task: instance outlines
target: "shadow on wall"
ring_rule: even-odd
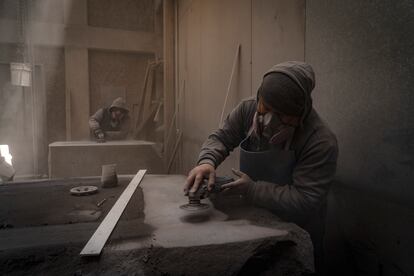
[[[329,197],[329,210],[327,225],[327,258],[330,271],[329,275],[414,275],[414,264],[412,256],[414,252],[414,240],[411,233],[414,228],[413,182],[414,176],[413,163],[414,95],[413,91],[414,51],[414,37],[412,33],[414,26],[414,2],[410,0],[392,1],[380,0],[364,1],[314,0],[306,2],[306,60],[314,67],[318,81],[314,96],[314,102],[319,113],[328,120],[333,130],[337,135],[339,144],[338,179],[342,183],[337,183]]]
[[[414,265],[412,261],[412,257],[408,252],[414,252],[414,240],[411,235],[414,228],[414,212],[411,208],[387,201],[375,195],[345,187],[336,182],[328,197],[328,205],[327,224],[325,240],[327,275],[414,275]]]

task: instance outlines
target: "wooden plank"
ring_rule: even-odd
[[[146,90],[147,81],[149,73],[150,68],[151,66],[151,62],[148,61],[143,83],[142,90],[138,104],[139,105],[138,114],[136,118],[135,128],[137,129],[140,121],[143,116],[142,114],[142,110],[144,103],[145,96]]]
[[[225,109],[226,109],[228,98],[233,80],[234,73],[236,68],[236,63],[237,65],[239,60],[239,56],[241,45],[242,44],[238,44],[234,58],[233,63],[232,69],[230,77],[228,84],[227,89],[225,100],[223,105],[220,119],[218,128],[221,128],[223,123]]]
[[[154,88],[153,83],[155,71],[154,66],[153,64],[150,69],[147,81],[146,88],[145,96],[142,108],[143,114],[142,118],[143,117],[147,115],[151,107],[152,103],[153,94]]]
[[[134,136],[135,138],[142,137],[142,132],[145,127],[149,121],[149,120],[155,116],[155,112],[157,111],[157,106],[155,105],[153,105],[151,109],[141,123],[137,128],[135,133]]]
[[[132,117],[131,115],[133,122],[133,132],[135,136],[137,126],[138,126],[139,113],[140,107],[139,107],[140,105],[136,103],[135,102],[132,106]]]
[[[66,141],[71,141],[71,132],[72,134],[71,125],[71,115],[72,117],[71,110],[71,91],[70,89],[66,89],[65,92],[65,106],[66,130]]]
[[[185,91],[185,78],[182,82],[182,90],[180,94],[179,92],[178,99],[176,102],[176,105],[173,116],[171,120],[170,126],[169,126],[167,134],[166,139],[164,142],[164,149],[168,149],[170,142],[171,135],[172,133],[173,127],[176,123],[177,117],[178,107],[181,103],[181,100]],[[178,129],[178,126],[177,127]]]
[[[171,156],[169,161],[167,169],[167,173],[169,174],[174,160],[175,158],[176,153],[182,138],[183,132],[180,131],[180,132],[177,139]]]
[[[147,170],[139,170],[138,172],[126,188],[112,208],[97,229],[83,249],[80,254],[82,256],[99,256],[106,242],[111,234],[124,210],[133,194],[138,186],[141,182]]]
[[[141,98],[140,98],[138,114],[135,123],[134,137],[137,137],[139,134],[141,125],[145,124],[147,117],[152,115],[147,114],[152,112],[152,102],[154,87],[154,81],[155,75],[157,68],[163,62],[161,61],[148,62],[147,70],[145,74],[144,83],[142,90]]]
[[[177,114],[177,110],[175,110],[170,125],[168,129],[167,136],[166,140],[164,144],[164,149],[168,149],[168,147],[170,143],[170,138],[173,136],[171,136],[173,129],[173,128],[175,124]]]
[[[167,0],[163,0],[163,22],[164,26],[163,30],[163,50],[164,70],[163,68],[164,76],[164,125],[169,127],[174,112],[175,104],[175,63],[175,56],[174,58],[175,51],[174,47],[175,33],[175,27],[174,15],[176,1]],[[164,136],[164,141],[166,141],[167,134],[165,131]]]
[[[87,122],[88,122],[90,115],[89,79],[88,49],[81,48],[65,47],[65,76],[66,88],[69,89],[71,98],[71,140],[82,140],[89,139],[90,135],[90,130]]]

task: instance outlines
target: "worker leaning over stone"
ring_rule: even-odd
[[[110,107],[100,108],[95,114],[90,117],[89,122],[89,126],[92,133],[98,142],[103,142],[106,140],[119,140],[126,139],[128,135],[130,127],[130,122],[129,111],[123,98],[119,97],[114,100]]]
[[[311,93],[315,85],[315,79],[312,67],[304,62],[286,62],[273,66],[264,76],[256,98],[245,99],[229,114],[222,127],[210,135],[202,147],[197,166],[190,171],[184,190],[186,195],[197,190],[203,178],[208,178],[210,188],[214,182],[216,169],[235,147],[240,146],[240,171],[232,170],[239,178],[231,183],[223,185],[224,192],[244,195],[252,204],[266,208],[285,220],[294,222],[309,232],[314,246],[315,264],[317,271],[320,270],[327,194],[335,173],[338,153],[336,137],[312,107]]]

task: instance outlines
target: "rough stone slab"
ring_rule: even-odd
[[[247,275],[302,275],[313,270],[313,261],[312,246],[308,234],[296,225],[284,222],[265,210],[242,204],[239,198],[216,198],[213,202],[206,200],[212,206],[210,218],[204,221],[190,222],[182,218],[187,214],[178,207],[187,202],[187,198],[183,194],[182,189],[186,176],[173,175],[163,176],[159,175],[146,178],[141,187],[144,194],[144,223],[154,229],[151,236],[151,240],[141,240],[134,243],[133,240],[116,242],[111,247],[113,253],[138,248],[147,242],[147,249],[144,258],[146,264],[143,268],[148,275]]]
[[[155,239],[154,246],[169,247],[198,246],[216,244],[222,244],[245,241],[269,237],[284,237],[288,235],[287,231],[269,227],[264,227],[251,224],[248,220],[243,219],[235,220],[228,220],[228,216],[224,213],[215,209],[212,212],[210,219],[203,222],[193,223],[181,220],[187,214],[178,206],[188,203],[188,198],[183,195],[182,188],[185,181],[185,176],[169,176],[167,177],[155,177],[147,179],[142,185],[145,201],[145,205],[144,210],[146,223],[156,228],[154,233]],[[208,200],[204,201],[212,205]]]
[[[0,185],[0,228],[22,228],[37,226],[66,225],[87,222],[98,222],[102,220],[133,177],[133,176],[119,176],[119,186],[107,189],[101,188],[100,177],[87,177],[71,179],[47,180],[28,181],[17,183],[11,182],[7,184]],[[143,196],[141,188],[139,186],[124,213],[122,218],[133,219],[143,218]],[[99,187],[98,193],[87,196],[74,196],[69,193],[71,188],[83,185],[90,185]],[[96,205],[104,199],[107,200],[100,206]],[[4,232],[0,229],[0,235]]]
[[[41,247],[57,245],[64,247],[70,244],[85,244],[100,224],[96,222],[92,222],[90,223],[80,223],[61,225],[40,226],[11,229],[5,229],[1,230],[0,241],[0,251]],[[149,233],[151,229],[145,226],[139,218],[134,220],[126,221],[120,221],[116,231],[111,236],[111,240],[116,240],[138,238]]]
[[[140,169],[147,169],[149,173],[163,173],[164,171],[162,158],[156,148],[156,144],[154,142],[130,140],[124,141],[110,141],[103,143],[98,143],[94,141],[83,141],[55,142],[49,145],[49,178],[89,176],[97,176],[101,175],[102,165],[107,164],[117,164],[116,170],[118,174],[134,174]]]
[[[130,202],[135,209],[140,208],[131,214],[132,220],[124,216],[116,228],[99,260],[81,261],[79,255],[81,248],[97,226],[97,222],[4,229],[0,230],[0,242],[3,246],[0,250],[0,274],[21,275],[25,271],[46,275],[72,275],[80,271],[86,275],[132,275],[137,271],[142,275],[300,275],[313,269],[312,248],[309,236],[306,232],[294,224],[284,222],[265,210],[242,205],[230,198],[215,199],[208,203],[215,204],[210,219],[196,223],[183,220],[180,205],[188,202],[182,191],[185,176],[171,175],[147,175],[141,185],[143,196],[137,197]],[[34,183],[31,191],[29,183],[15,185],[8,185],[0,189],[0,197],[19,194],[23,201],[16,201],[16,205],[29,200],[23,200],[35,195],[34,188],[43,190],[48,183]],[[22,216],[21,207],[14,206],[8,210],[16,217]],[[71,184],[56,185],[56,192],[66,193]],[[62,203],[69,204],[74,197],[59,197],[64,199]],[[55,209],[58,213],[70,209]],[[0,206],[8,203],[0,200]],[[97,202],[102,199],[95,198],[93,202]],[[73,206],[80,204],[72,202]],[[115,188],[114,193],[119,193]]]

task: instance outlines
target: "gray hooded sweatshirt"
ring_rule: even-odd
[[[94,114],[90,117],[89,122],[89,126],[91,131],[93,135],[97,135],[99,133],[104,133],[106,139],[111,140],[119,140],[126,139],[128,135],[130,128],[131,121],[129,115],[129,111],[123,98],[119,97],[114,100],[111,106],[107,107],[101,108]],[[111,109],[116,107],[125,110],[125,114],[123,118],[120,122],[112,123]]]
[[[273,66],[265,75],[272,72],[284,73],[297,83],[301,88],[306,96],[305,107],[300,126],[297,127],[290,148],[295,151],[296,161],[292,176],[292,183],[272,183],[264,181],[256,181],[248,187],[247,198],[255,205],[266,208],[283,217],[306,218],[318,211],[325,202],[328,191],[335,174],[338,153],[338,149],[336,137],[312,107],[311,93],[315,85],[314,73],[310,65],[302,62],[287,62]],[[198,164],[207,163],[217,167],[241,141],[245,139],[252,124],[254,115],[257,108],[257,98],[250,98],[242,101],[227,117],[222,128],[212,133],[204,143],[199,157]],[[304,219],[299,220],[305,223]]]

